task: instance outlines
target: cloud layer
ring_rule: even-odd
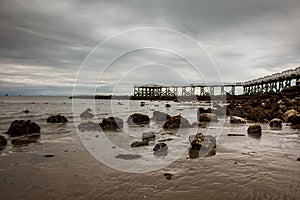
[[[26,1],[12,0],[8,1],[0,0],[0,87],[0,95],[6,93],[28,95],[71,95],[77,72],[83,61],[94,47],[108,38],[121,32],[141,27],[161,27],[177,30],[189,36],[199,43],[207,52],[218,67],[223,80],[227,82],[244,81],[298,66],[300,62],[300,27],[300,2],[296,0],[218,0],[186,1],[174,0],[153,2],[144,0],[134,1],[97,1],[89,0],[85,1],[73,0],[60,1],[56,0],[49,1],[30,0]],[[118,83],[122,83],[123,91],[129,92],[133,84],[149,82],[153,76],[153,82],[158,82],[166,84],[182,84],[182,79],[178,78],[173,70],[188,77],[190,83],[196,83],[202,81],[218,81],[219,79],[214,70],[199,68],[204,77],[199,79],[186,63],[172,54],[156,50],[146,50],[130,53],[113,64],[100,81],[100,86],[96,89],[100,93],[109,93]],[[106,59],[123,48],[134,46],[139,42],[143,42],[142,38],[129,37],[123,41],[113,44],[96,57],[100,62]],[[147,39],[164,41],[178,50],[185,49],[191,58],[198,58],[200,64],[202,57],[192,48],[188,45],[177,45],[172,37],[163,38],[164,35],[145,35]],[[137,63],[148,67],[136,69],[121,79],[118,75],[128,72],[128,66],[132,67]],[[86,75],[101,72],[104,66],[98,66]],[[165,69],[162,65],[169,65],[170,73]],[[89,86],[82,84],[83,88]],[[161,73],[156,72],[161,68]]]

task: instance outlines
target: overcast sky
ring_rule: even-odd
[[[82,63],[84,68],[89,67],[84,76],[88,80],[91,76],[96,74],[99,79],[97,84],[92,80],[78,83],[83,92],[89,85],[98,84],[97,91],[104,94],[113,90],[117,90],[125,87],[130,93],[133,84],[151,83],[172,84],[178,84],[204,82],[232,82],[249,80],[299,66],[300,60],[300,0],[205,0],[185,1],[179,0],[159,1],[139,0],[133,1],[87,0],[83,1],[73,0],[53,0],[49,1],[35,0],[0,0],[0,95],[7,93],[13,95],[17,94],[26,95],[71,95],[76,75]],[[146,33],[136,32],[131,33],[130,30],[143,27],[157,27],[174,30],[183,33],[182,37],[162,31]],[[124,32],[125,36],[114,40],[109,40],[110,44],[95,48],[100,43],[113,36]],[[188,42],[180,41],[189,37],[196,41],[203,48],[201,52]],[[146,48],[150,40],[164,45],[160,50],[158,45],[151,49]],[[199,76],[191,66],[190,59],[198,68]],[[106,66],[102,66],[109,61],[113,63],[103,73]],[[135,51],[134,47],[146,47]],[[125,50],[129,53],[123,55],[121,49]],[[116,58],[116,54],[118,59],[113,62],[112,58]],[[87,57],[93,48],[95,50]]]

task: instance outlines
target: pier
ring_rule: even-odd
[[[277,93],[286,88],[295,85],[299,82],[300,76],[300,67],[296,67],[298,68],[288,70],[260,78],[244,82],[229,83],[207,84],[174,85],[170,86],[162,85],[157,85],[151,84],[134,86],[134,97],[160,97],[164,96],[168,97],[177,96],[204,96],[227,95],[236,95],[236,88],[242,88],[243,94],[252,94]]]

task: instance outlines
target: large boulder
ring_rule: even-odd
[[[123,120],[119,118],[114,117],[110,117],[108,118],[104,118],[100,124],[101,127],[103,131],[115,131],[120,129],[123,128]]]
[[[1,135],[0,136],[0,147],[6,146],[7,145],[7,141],[5,137]]]
[[[81,131],[91,131],[100,130],[100,125],[97,123],[93,123],[95,122],[87,121],[89,122],[82,123],[78,125],[78,129]]]
[[[252,136],[259,137],[262,135],[262,129],[260,125],[250,125],[247,130],[248,135]]]
[[[199,115],[198,122],[217,122],[218,120],[217,115],[216,115],[212,113],[203,113]]]
[[[163,126],[164,129],[174,129],[183,128],[187,128],[191,127],[191,126],[188,120],[181,116],[182,115],[179,115],[171,117],[168,119],[167,120]]]
[[[8,134],[12,136],[16,136],[35,133],[40,133],[40,126],[34,122],[33,122],[30,120],[25,121],[23,120],[16,120],[12,122],[6,134]]]
[[[142,114],[135,113],[137,114],[133,114],[128,117],[127,121],[128,125],[147,125],[150,123],[150,119],[149,116]]]
[[[231,116],[230,119],[230,123],[246,123],[246,120],[243,118],[236,116]]]
[[[153,117],[151,119],[154,121],[160,122],[164,122],[168,119],[172,117],[171,116],[163,112],[158,111],[154,111],[153,113]]]
[[[282,125],[282,120],[278,118],[276,118],[272,119],[269,123],[269,126],[272,127],[281,127]]]
[[[57,116],[51,116],[47,119],[47,123],[64,123],[68,122],[67,118],[63,116],[59,115],[55,115]]]

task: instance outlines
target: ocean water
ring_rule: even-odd
[[[1,198],[6,199],[300,199],[300,162],[296,160],[300,155],[300,143],[299,130],[285,125],[280,130],[271,130],[267,124],[260,124],[264,130],[261,138],[252,138],[247,135],[247,129],[250,124],[229,124],[229,118],[225,116],[221,117],[219,122],[211,123],[198,129],[182,129],[177,132],[162,131],[162,125],[151,121],[150,126],[138,127],[129,127],[126,122],[129,115],[135,113],[142,113],[151,116],[154,110],[165,112],[171,115],[181,114],[191,123],[196,122],[196,115],[198,106],[209,107],[210,103],[200,102],[169,102],[170,108],[165,107],[166,102],[146,101],[146,106],[140,107],[140,101],[96,100],[79,100],[74,102],[66,97],[0,97],[0,134],[3,135],[8,129],[11,122],[17,119],[32,120],[41,126],[41,135],[33,138],[8,138],[9,145],[0,151],[0,182]],[[213,135],[217,138],[216,156],[197,159],[188,159],[188,136],[198,132]],[[81,123],[89,121],[98,122],[110,116],[122,118],[125,123],[121,132],[104,133],[111,143],[107,146],[101,143],[103,136],[101,131],[93,131],[79,132],[76,127]],[[154,130],[157,134],[156,140],[147,147],[134,149],[129,146],[134,141],[141,140],[142,133]],[[154,156],[152,149],[156,142],[162,139],[173,139],[167,142],[169,148],[167,156],[159,157]],[[70,121],[65,124],[47,124],[46,120],[49,116],[59,114],[64,115]],[[92,108],[95,118],[87,120],[83,120],[78,117],[88,106]],[[132,159],[124,159],[116,149],[126,149],[126,155],[143,155]],[[228,137],[229,133],[246,134],[240,137]],[[173,174],[171,180],[165,179],[164,172]],[[43,157],[46,155],[53,155],[53,157]],[[27,109],[30,113],[23,113]]]

